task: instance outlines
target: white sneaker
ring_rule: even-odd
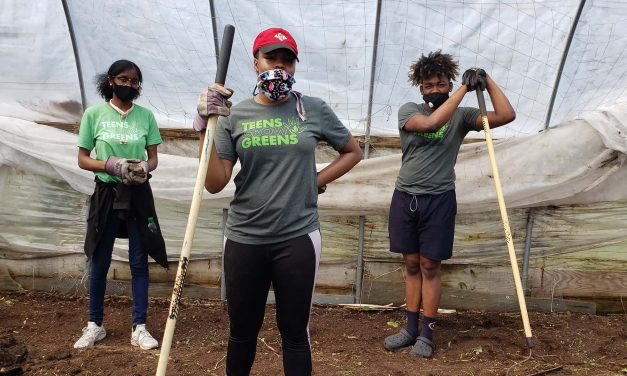
[[[136,325],[135,331],[132,331],[131,340],[131,344],[134,346],[138,346],[142,349],[146,350],[153,349],[158,347],[158,341],[154,338],[152,336],[147,330],[145,324]]]
[[[94,343],[99,341],[105,338],[106,334],[105,328],[103,326],[99,326],[94,322],[89,321],[87,327],[82,329],[83,333],[81,337],[75,342],[74,347],[78,349],[92,347]]]

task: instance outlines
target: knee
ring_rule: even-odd
[[[405,265],[406,271],[409,276],[416,276],[420,274],[421,272],[421,266],[419,262],[407,262],[406,260]]]
[[[306,347],[309,348],[309,337],[308,326],[306,322],[298,323],[294,322],[288,323],[281,319],[277,319],[277,324],[282,340],[284,348],[286,346],[289,348],[294,349]]]
[[[105,281],[106,283],[107,272],[105,272],[98,270],[91,270],[90,272],[89,279],[92,281]]]
[[[147,254],[140,250],[129,250],[129,264],[132,274],[140,276],[147,275],[148,271],[148,263]]]
[[[89,273],[89,278],[92,280],[105,280],[108,272],[108,268],[103,267],[102,265],[93,264],[90,266]]]
[[[438,262],[425,262],[421,264],[421,271],[423,278],[427,280],[431,280],[435,279],[439,277],[441,273],[441,264]]]
[[[256,320],[256,318],[251,318],[248,320],[242,315],[234,316],[229,313],[229,331],[230,339],[234,341],[234,342],[243,343],[252,341],[256,343],[259,331],[260,331],[263,321],[264,320]]]
[[[147,262],[135,262],[130,264],[131,274],[132,276],[137,277],[143,277],[148,276],[148,266]]]
[[[254,344],[256,345],[257,339],[257,335],[253,335],[248,333],[231,333],[229,336],[229,342],[239,345]]]
[[[282,344],[283,348],[293,350],[306,350],[310,348],[309,336],[306,332],[295,335],[281,335],[282,339]]]

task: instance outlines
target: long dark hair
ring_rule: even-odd
[[[114,77],[123,72],[127,70],[132,69],[136,70],[140,82],[142,82],[142,74],[140,68],[134,63],[128,60],[118,60],[113,63],[108,69],[107,73],[103,73],[96,76],[96,85],[98,93],[107,101],[111,100],[113,96],[113,89],[109,82],[109,78]]]

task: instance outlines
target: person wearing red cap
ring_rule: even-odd
[[[203,146],[207,116],[220,115],[212,146],[205,187],[211,193],[220,192],[230,181],[235,163],[239,160],[240,168],[233,179],[236,189],[230,208],[225,230],[224,272],[230,327],[226,365],[226,375],[249,375],[254,361],[258,334],[262,324],[270,285],[274,290],[277,323],[282,340],[284,375],[310,375],[313,370],[308,326],[317,269],[319,264],[321,248],[320,226],[317,209],[318,195],[325,191],[327,184],[345,174],[361,160],[362,152],[357,142],[328,105],[320,99],[303,95],[292,89],[298,56],[297,43],[289,32],[280,28],[270,28],[259,33],[253,44],[254,68],[258,78],[252,96],[230,108],[231,91],[215,84],[200,94],[194,128],[200,132],[199,146]],[[319,141],[325,141],[339,153],[335,160],[320,171],[316,171],[315,149]]]

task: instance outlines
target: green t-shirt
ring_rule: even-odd
[[[455,173],[454,168],[459,150],[464,138],[468,132],[475,129],[475,122],[480,113],[479,109],[466,107],[459,107],[445,125],[436,132],[408,132],[403,128],[406,122],[414,115],[418,113],[429,116],[434,111],[426,109],[423,105],[410,102],[400,106],[398,113],[398,121],[402,153],[402,163],[396,183],[396,188],[401,191],[412,194],[439,194],[455,189]]]
[[[295,96],[291,95],[285,103],[270,106],[258,104],[252,98],[241,102],[232,108],[230,117],[220,117],[215,136],[215,144],[220,158],[235,162],[240,159],[241,168],[234,179],[236,190],[230,206],[225,235],[229,239],[246,244],[266,244],[278,242],[304,235],[319,228],[317,208],[317,185],[315,153],[318,140],[325,140],[336,150],[341,150],[352,136],[325,102],[317,98],[302,96],[307,118],[304,122],[297,116]]]
[[[148,146],[161,144],[162,141],[156,121],[151,111],[136,104],[126,118],[122,119],[121,115],[107,103],[103,103],[88,108],[83,115],[80,126],[78,140],[78,146],[90,151],[95,148],[97,160],[106,161],[110,155],[121,158],[146,160],[147,156],[145,150]],[[120,178],[104,172],[95,172],[96,176],[103,182],[121,182]]]

